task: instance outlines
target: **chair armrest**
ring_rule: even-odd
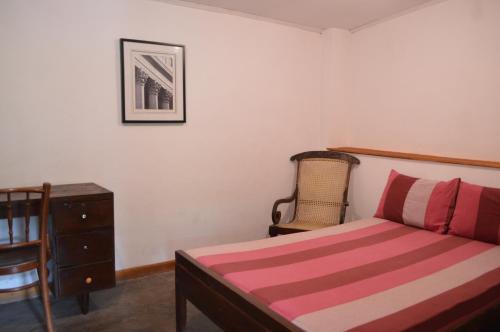
[[[289,203],[295,200],[297,196],[297,190],[295,190],[293,194],[289,197],[281,199],[279,199],[274,203],[272,211],[272,220],[273,224],[277,224],[280,222],[281,216],[281,212],[277,210],[279,205],[283,203]]]

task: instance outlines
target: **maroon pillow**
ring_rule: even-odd
[[[392,170],[389,176],[387,184],[381,198],[375,217],[389,220],[441,233],[445,233],[453,212],[460,180],[459,177],[447,182],[422,179],[415,178],[404,175]]]
[[[477,185],[461,182],[458,194],[456,207],[450,225],[449,234],[451,234],[491,243],[500,244],[500,189],[484,187]]]

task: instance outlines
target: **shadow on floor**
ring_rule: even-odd
[[[52,305],[54,321],[57,332],[70,331],[90,331],[94,332],[103,331],[175,331],[175,316],[174,273],[169,272],[119,283],[115,288],[92,293],[90,300],[90,312],[86,315],[81,315],[76,298],[66,298],[52,301]],[[17,332],[24,331],[45,331],[43,323],[43,308],[39,299],[31,299],[13,303],[0,305],[0,331]],[[188,303],[188,312],[186,332],[213,332],[221,330],[195,308]]]

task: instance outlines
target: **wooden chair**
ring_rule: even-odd
[[[49,298],[49,290],[47,268],[48,255],[49,250],[48,235],[48,207],[51,185],[45,182],[42,188],[38,187],[6,189],[0,189],[0,222],[6,219],[8,226],[8,243],[0,242],[0,275],[6,275],[30,271],[30,270],[37,269],[39,280],[29,284],[7,289],[0,289],[0,293],[17,291],[37,285],[39,285],[42,298],[45,315],[46,327],[49,332],[54,331]],[[37,215],[31,212],[36,210],[39,209],[38,220],[38,239],[30,239],[30,215]],[[14,234],[14,222],[24,221],[24,235],[20,235]],[[20,204],[12,204],[13,197],[25,197],[24,203]],[[24,236],[24,241],[20,240]]]
[[[272,224],[269,228],[269,233],[271,237],[281,234],[286,234],[311,230],[344,223],[346,208],[348,204],[347,199],[349,179],[352,166],[360,163],[359,159],[344,153],[328,151],[312,151],[298,154],[291,157],[291,161],[298,161],[296,188],[294,192],[290,197],[277,200],[274,204],[272,211]],[[289,203],[295,201],[294,215],[291,221],[287,223],[280,223],[281,213],[277,208],[281,203]]]

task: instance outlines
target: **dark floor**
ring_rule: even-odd
[[[81,315],[75,298],[69,298],[52,301],[54,322],[57,332],[72,331],[175,331],[174,272],[169,272],[119,283],[115,288],[92,293],[90,300],[90,312],[86,315]],[[0,305],[0,331],[16,332],[21,331],[44,331],[43,318],[43,308],[39,299],[32,299],[8,304]],[[187,332],[204,332],[221,331],[213,323],[195,308],[188,303]]]

